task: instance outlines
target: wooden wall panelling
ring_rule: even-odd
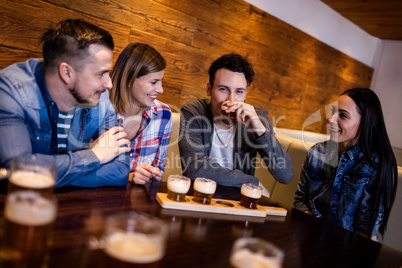
[[[172,40],[139,31],[132,29],[131,32],[129,42],[144,42],[152,46],[156,49],[163,55],[167,62],[163,84],[170,85],[174,85],[175,88],[170,87],[169,89],[175,93],[169,92],[170,95],[174,94],[175,99],[169,99],[165,94],[167,91],[158,98],[162,101],[170,105],[172,109],[176,110],[181,107],[180,103],[182,103],[181,98],[187,98],[183,94],[182,89],[184,85],[189,85],[199,90],[204,91],[204,86],[208,79],[208,70],[210,62],[205,59],[208,58],[207,52],[179,43],[175,42]]]
[[[301,129],[306,120],[338,97],[341,92],[348,88],[358,86],[369,86],[373,72],[371,68],[347,56],[242,0],[122,0],[118,1],[110,0],[99,1],[95,0],[2,0],[0,4],[0,12],[2,20],[0,27],[0,68],[4,68],[10,63],[40,56],[41,47],[38,42],[38,36],[64,18],[82,18],[108,30],[114,38],[116,47],[114,60],[127,44],[133,42],[145,42],[155,47],[168,60],[163,84],[165,92],[158,98],[177,110],[189,100],[205,96],[205,84],[208,80],[208,69],[212,61],[224,54],[234,52],[247,56],[255,67],[256,73],[255,80],[249,89],[247,102],[268,109],[272,123],[276,126]],[[326,120],[308,125],[309,130],[326,131]]]
[[[194,30],[195,18],[173,9],[150,0],[121,0],[117,1],[109,0],[100,1],[96,0],[87,0],[83,1],[77,0],[73,1],[57,0],[47,0],[51,2],[79,12],[85,11],[87,13],[100,18],[116,22],[130,27],[174,40],[181,43],[190,44],[191,42]]]
[[[247,101],[254,105],[266,108],[268,103],[294,110],[296,111],[302,109],[302,101],[304,96],[305,90],[305,84],[294,80],[285,78],[278,75],[262,71],[257,70],[256,73],[255,80],[251,86],[248,90]]]
[[[340,90],[344,87],[349,88],[350,86],[357,85],[361,87],[370,85],[373,69],[330,47],[320,42],[314,42],[314,54],[308,57],[305,57],[305,61],[310,65],[313,66],[311,75],[306,77],[308,78],[307,82],[317,87],[326,88],[336,88]]]
[[[130,42],[144,42],[150,44],[162,54],[167,59],[167,69],[165,73],[165,76],[173,80],[181,82],[194,83],[202,86],[206,83],[207,72],[210,63],[205,59],[208,58],[208,52],[188,46],[171,40],[132,29],[130,37]]]
[[[11,48],[3,46],[0,45],[0,69],[2,69],[16,62],[24,61],[28,59],[33,57],[37,58],[41,58],[43,54],[39,52],[35,52],[27,50],[16,48]]]
[[[175,83],[174,81],[167,79],[164,78],[162,84],[164,92],[163,93],[158,95],[158,100],[163,102],[168,105],[171,109],[171,110],[175,112],[179,112],[180,110],[181,105],[180,103],[183,85],[182,83]]]
[[[257,70],[258,68],[280,75],[302,81],[306,78],[304,74],[305,70],[303,68],[308,68],[307,64],[300,66],[303,59],[294,57],[292,53],[285,53],[277,51],[243,36],[239,33],[231,32],[224,28],[202,21],[198,21],[197,25],[197,29],[194,35],[194,40],[193,45],[201,49],[208,50],[216,58],[227,53],[234,52],[248,57]]]
[[[278,127],[294,129],[301,129],[302,123],[303,121],[304,123],[305,118],[304,114],[300,111],[298,109],[298,111],[281,106],[276,105],[269,103],[267,105],[267,109],[269,113],[269,118],[271,122],[274,127]]]
[[[185,84],[184,86],[183,84],[182,95],[180,102],[180,105],[181,107],[187,102],[194,99],[203,98],[207,98],[206,91],[205,87],[197,87],[193,85],[189,84]]]
[[[41,52],[41,46],[39,40],[41,35],[50,28],[54,28],[57,23],[61,20],[69,18],[76,19],[84,19],[101,27],[109,31],[113,37],[115,45],[115,52],[119,53],[122,49],[128,45],[128,40],[130,28],[112,22],[99,19],[93,17],[82,13],[74,12],[74,11],[38,0],[21,0],[16,2],[7,0],[0,1],[0,8],[7,16],[7,21],[10,27],[3,27],[0,32],[1,44],[7,46],[31,50],[34,52]]]

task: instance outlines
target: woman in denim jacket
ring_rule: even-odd
[[[342,93],[338,101],[338,107],[334,107],[333,114],[329,119],[330,127],[330,140],[325,142],[316,144],[309,150],[302,169],[295,196],[295,208],[342,227],[350,231],[361,234],[376,241],[378,232],[384,234],[397,188],[397,165],[387,133],[380,102],[375,93],[369,89],[363,88],[353,88]]]

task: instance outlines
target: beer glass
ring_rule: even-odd
[[[193,201],[204,204],[210,204],[211,202],[212,197],[214,194],[216,190],[216,182],[213,180],[206,178],[197,178],[194,182],[194,187],[193,185],[194,190]]]
[[[184,176],[176,175],[171,175],[168,177],[167,184],[167,198],[172,200],[175,201],[184,202],[186,199],[186,195],[190,188],[191,184],[191,180],[188,178]]]
[[[246,183],[242,185],[241,190],[241,196],[240,205],[246,208],[256,209],[259,201],[262,195],[262,187],[258,186],[251,183]]]
[[[230,266],[228,267],[235,268],[266,267],[273,268],[281,268],[283,263],[284,256],[284,252],[277,247],[273,244],[266,241],[258,238],[247,237],[243,237],[237,239],[233,245],[230,257]]]
[[[18,190],[31,190],[36,191],[44,195],[50,196],[53,193],[56,181],[57,171],[57,167],[54,161],[47,159],[42,158],[38,158],[34,155],[28,155],[30,156],[19,157],[12,160],[10,171],[11,169],[8,185],[8,193]]]
[[[110,216],[106,220],[106,224],[103,236],[102,243],[104,243],[103,249],[105,261],[105,267],[160,267],[160,261],[163,257],[165,253],[167,236],[167,225],[156,218],[146,214],[138,214],[134,212],[121,212]]]
[[[236,121],[237,116],[236,111],[235,111],[228,113],[226,111],[227,108],[229,108],[229,106],[225,105],[229,102],[227,101],[226,101],[222,103],[221,108],[222,115],[229,117],[231,120]]]
[[[0,250],[0,260],[4,267],[21,267],[40,268],[47,267],[48,257],[48,252],[52,239],[52,227],[57,214],[57,203],[55,198],[51,197],[46,197],[36,192],[28,191],[14,191],[6,196],[4,212],[4,228],[3,239]]]

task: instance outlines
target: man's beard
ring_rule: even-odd
[[[97,106],[99,104],[97,103],[92,103],[81,94],[76,84],[73,88],[69,88],[69,90],[71,94],[74,98],[80,107],[85,108],[93,108]],[[98,92],[104,92],[102,91],[104,90],[100,91]]]

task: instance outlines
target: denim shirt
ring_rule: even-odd
[[[330,213],[331,223],[337,225],[355,233],[368,234],[368,227],[375,200],[374,194],[377,181],[377,171],[370,163],[365,160],[358,144],[342,154],[338,162],[338,154],[337,143],[330,141],[319,143],[310,148],[303,166],[296,192],[294,206],[301,211],[312,211],[313,215],[318,218],[323,218],[315,206],[315,200],[328,189],[332,186],[332,192],[330,204]],[[376,236],[383,219],[383,207],[381,206],[378,213],[376,223],[370,236]],[[378,163],[378,158],[374,155],[374,160]]]
[[[95,140],[104,132],[114,126],[118,125],[115,112],[109,100],[108,92],[102,93],[98,107],[92,108],[76,107],[68,139],[66,154],[57,155],[57,122],[59,111],[56,103],[52,100],[46,87],[43,70],[43,59],[31,59],[24,62],[14,64],[0,71],[0,167],[8,167],[12,159],[20,155],[33,154],[40,158],[50,158],[55,160],[57,165],[57,176],[56,187],[68,185],[88,187],[107,186],[122,186],[127,184],[129,168],[129,154],[122,154],[111,161],[101,165],[98,158],[89,148],[88,144],[91,140]]]

